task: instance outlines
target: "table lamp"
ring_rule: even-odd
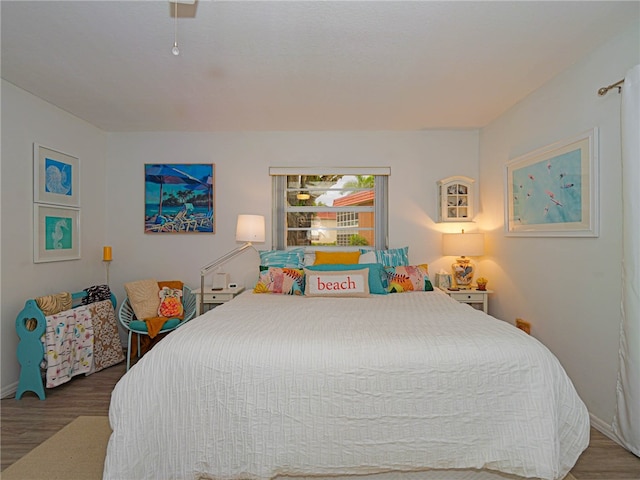
[[[467,257],[480,256],[484,255],[484,234],[480,233],[465,233],[463,228],[462,233],[457,234],[443,234],[443,255],[448,256],[458,256],[455,263],[452,266],[453,275],[457,288],[469,289],[473,279],[474,271],[474,266]]]

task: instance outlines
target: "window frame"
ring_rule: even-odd
[[[270,167],[269,173],[272,178],[272,248],[278,250],[284,250],[296,248],[305,248],[305,251],[326,250],[330,251],[335,250],[382,249],[388,249],[388,178],[390,174],[390,167],[337,167],[333,168],[295,167]],[[288,211],[308,211],[327,210],[323,207],[309,206],[304,208],[295,206],[293,210],[288,210],[286,206],[287,184],[287,178],[291,175],[300,175],[304,176],[319,175],[333,175],[374,176],[374,189],[375,200],[373,209],[374,217],[374,244],[365,246],[315,246],[311,245],[299,246],[286,246],[287,231],[286,216]],[[363,207],[335,207],[334,211],[355,211]]]

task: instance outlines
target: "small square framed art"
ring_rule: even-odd
[[[39,204],[35,203],[34,208],[34,263],[39,263],[70,260],[80,259],[80,210],[76,208]]]
[[[80,207],[79,190],[79,159],[70,155],[34,143],[33,150],[34,194],[33,202],[74,207]]]

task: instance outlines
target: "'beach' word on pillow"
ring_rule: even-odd
[[[389,293],[397,293],[413,291],[433,291],[433,287],[428,276],[428,264],[423,264],[415,266],[407,266],[385,267],[389,278]]]
[[[314,265],[327,264],[357,264],[359,260],[360,255],[360,251],[350,252],[336,252],[316,251]]]
[[[258,281],[254,289],[254,293],[267,293],[293,295],[304,295],[304,271],[301,269],[273,267],[260,272]]]
[[[166,286],[159,290],[160,304],[158,310],[158,317],[178,318],[183,316],[183,311],[184,311],[181,299],[183,293],[181,289],[173,289]]]
[[[384,267],[409,266],[408,255],[408,246],[400,248],[383,250],[372,250],[360,249],[361,255],[359,262],[362,263],[381,263]]]
[[[321,271],[325,272],[330,271],[338,271],[355,270],[368,269],[369,273],[368,278],[369,290],[371,294],[380,294],[385,295],[389,293],[388,288],[388,276],[384,267],[380,263],[364,264],[361,263],[357,264],[327,264],[313,265],[306,267],[307,270],[316,271]]]
[[[320,296],[343,297],[365,297],[369,296],[369,289],[368,280],[369,272],[367,268],[357,270],[325,271],[320,271],[310,270],[305,268],[306,285],[305,290],[305,296],[315,297]]]
[[[279,250],[261,251],[259,252],[261,265],[267,267],[277,267],[298,268],[302,268],[304,264],[304,248],[296,248],[289,250]]]

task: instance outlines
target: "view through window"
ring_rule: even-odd
[[[386,239],[386,176],[369,174],[320,174],[316,175],[300,174],[288,174],[275,176],[276,215],[281,217],[275,221],[280,233],[277,248],[306,246],[323,247],[376,247],[376,238]]]

